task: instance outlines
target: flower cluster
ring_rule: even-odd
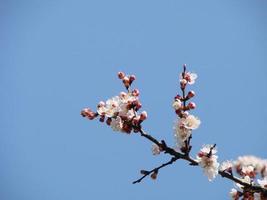
[[[231,175],[233,175],[233,173],[237,174],[244,183],[247,183],[251,185],[258,186],[262,187],[267,189],[267,160],[262,159],[254,156],[240,156],[234,161],[227,161],[223,162],[220,168],[221,171],[226,172]],[[264,195],[264,194],[250,190],[249,188],[245,188],[242,184],[236,183],[235,186],[236,188],[231,189],[230,194],[230,195],[233,200],[237,200],[242,197],[244,199],[254,199],[256,200],[267,199]]]
[[[267,161],[253,156],[245,156],[239,157],[234,161],[225,161],[220,166],[218,159],[216,145],[204,145],[197,154],[196,159],[192,158],[190,154],[192,147],[190,143],[192,136],[192,131],[198,128],[201,122],[198,118],[189,112],[196,108],[196,104],[190,100],[196,95],[194,91],[186,91],[187,86],[195,83],[197,75],[186,70],[186,65],[183,65],[183,71],[180,75],[180,85],[181,93],[175,96],[172,106],[177,116],[174,126],[174,134],[177,146],[174,148],[169,147],[164,140],[159,141],[144,131],[141,126],[143,121],[147,119],[147,114],[145,111],[139,112],[142,106],[139,97],[139,89],[131,90],[131,86],[136,78],[134,75],[127,75],[123,72],[119,72],[118,77],[122,82],[127,92],[122,92],[118,95],[111,98],[106,101],[100,101],[95,112],[89,108],[84,108],[81,112],[82,116],[91,120],[98,118],[100,122],[104,122],[115,131],[129,134],[133,132],[139,132],[141,136],[147,139],[153,143],[151,150],[154,155],[158,155],[162,152],[171,156],[171,160],[151,170],[141,170],[142,177],[132,183],[136,184],[142,181],[145,177],[149,176],[153,179],[157,178],[159,170],[166,166],[170,165],[180,159],[188,161],[190,165],[196,166],[200,166],[210,182],[218,175],[218,174],[235,182],[235,187],[230,190],[230,196],[233,200],[237,200],[241,198],[245,200],[267,200]]]
[[[187,72],[186,69],[186,64],[182,67],[184,68],[183,73],[180,74],[180,86],[182,93],[182,95],[176,95],[172,104],[172,106],[174,109],[178,117],[178,121],[175,121],[174,128],[174,134],[176,141],[177,145],[183,153],[189,153],[191,149],[190,142],[190,138],[193,130],[198,128],[201,122],[198,118],[191,114],[189,114],[189,111],[196,108],[196,104],[193,102],[186,103],[186,102],[195,96],[195,92],[191,90],[186,94],[186,87],[189,83],[191,85],[195,83],[197,76],[195,73]]]
[[[197,156],[197,160],[199,164],[203,169],[204,172],[207,176],[209,181],[211,181],[215,178],[218,173],[219,165],[218,161],[217,163],[218,156],[216,155],[217,151],[215,147],[215,145],[204,145],[199,152]]]
[[[119,72],[118,75],[119,79],[121,79],[124,85],[128,92],[122,92],[117,96],[113,97],[109,99],[105,102],[104,101],[100,101],[97,106],[97,111],[95,112],[88,108],[84,108],[81,112],[81,115],[91,120],[99,116],[99,120],[102,122],[106,121],[106,124],[110,126],[114,131],[118,131],[130,134],[132,131],[137,132],[140,130],[142,122],[147,119],[147,114],[145,110],[139,114],[137,113],[142,106],[139,100],[139,90],[137,89],[131,90],[129,89],[133,81],[136,79],[134,75],[126,76],[123,72]]]

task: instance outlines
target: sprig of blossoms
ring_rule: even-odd
[[[90,108],[85,108],[81,111],[81,115],[91,120],[96,119],[94,118],[99,117],[99,120],[102,122],[106,121],[106,124],[110,126],[114,130],[112,131],[117,131],[130,134],[132,131],[137,132],[140,130],[142,122],[147,119],[147,111],[142,111],[139,115],[138,112],[142,105],[139,99],[139,95],[140,93],[138,89],[130,90],[130,87],[136,78],[134,75],[126,75],[122,72],[118,72],[118,78],[122,80],[122,82],[127,90],[127,92],[122,92],[117,96],[112,97],[105,102],[104,101],[100,101],[97,106],[97,111],[93,112]]]
[[[251,184],[249,185],[258,186],[267,189],[267,160],[262,159],[251,155],[247,156],[241,156],[237,158],[237,160],[231,162],[227,161],[222,164],[220,168],[221,171],[225,171],[232,175],[233,175],[234,171],[236,175],[237,176],[241,177],[239,179],[246,183]],[[232,189],[230,193],[231,196],[233,200],[237,200],[242,197],[243,199],[247,199],[262,200],[267,199],[266,194],[265,194],[251,190],[238,183],[235,184],[237,189]],[[235,193],[232,191],[236,191]]]
[[[197,160],[200,166],[202,167],[204,172],[207,176],[209,181],[211,181],[215,178],[218,173],[219,165],[218,161],[217,163],[218,156],[216,155],[217,151],[215,147],[215,145],[204,145],[200,150],[197,156]]]
[[[201,122],[198,118],[191,114],[189,114],[189,111],[196,108],[196,104],[193,102],[186,103],[186,102],[195,96],[195,92],[191,90],[186,94],[186,88],[187,84],[191,84],[190,85],[194,84],[197,77],[198,76],[194,73],[188,72],[186,70],[186,65],[183,66],[183,71],[180,75],[180,87],[182,94],[180,95],[176,95],[172,104],[172,106],[174,109],[178,117],[179,118],[175,121],[173,129],[174,129],[174,134],[177,146],[178,146],[183,153],[189,153],[191,149],[190,141],[191,137],[192,131],[198,128]]]

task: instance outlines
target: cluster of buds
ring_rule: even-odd
[[[222,163],[220,167],[220,171],[226,172],[230,174],[231,175],[235,174],[239,176],[242,181],[251,185],[262,187],[267,189],[267,160],[262,159],[254,156],[240,156],[234,161],[226,161]],[[266,194],[261,193],[253,191],[248,188],[247,188],[240,184],[236,183],[235,188],[231,188],[230,195],[233,200],[237,200],[241,198],[251,200],[249,199],[258,200],[263,200],[267,199],[267,198]]]
[[[139,115],[138,112],[142,105],[139,99],[139,93],[140,93],[138,89],[130,90],[130,86],[135,79],[135,75],[126,76],[123,72],[119,72],[118,77],[123,80],[123,83],[127,90],[127,92],[122,92],[117,96],[110,98],[106,102],[100,101],[97,106],[97,111],[95,112],[88,108],[86,108],[81,111],[81,115],[91,120],[99,117],[100,122],[106,121],[106,124],[110,126],[114,131],[118,131],[129,134],[133,131],[135,132],[139,132],[141,128],[141,123],[147,119],[147,115],[146,111],[142,111]]]
[[[174,100],[172,106],[174,109],[178,117],[178,119],[175,123],[174,128],[174,137],[175,135],[177,145],[183,153],[189,153],[191,149],[190,141],[191,135],[193,130],[198,128],[200,124],[200,120],[198,118],[191,114],[189,114],[189,111],[194,109],[196,108],[196,104],[195,103],[191,101],[187,103],[187,101],[191,100],[195,95],[195,92],[191,90],[186,95],[186,87],[189,83],[191,85],[195,83],[197,76],[195,73],[193,73],[186,71],[186,65],[183,65],[183,71],[180,75],[180,88],[182,92],[182,95],[179,94],[174,97]]]
[[[123,72],[118,72],[118,78],[121,79],[126,89],[128,90],[131,85],[132,84],[135,79],[136,81],[136,79],[135,75],[127,75]]]

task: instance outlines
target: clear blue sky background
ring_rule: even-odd
[[[173,96],[179,91],[178,76],[183,63],[187,63],[191,70],[198,73],[199,77],[194,89],[197,93],[195,101],[199,107],[193,112],[203,120],[201,126],[193,135],[193,154],[205,143],[217,143],[219,152],[219,160],[234,159],[239,155],[252,154],[267,158],[267,105],[267,0],[228,0],[222,1],[212,0],[192,1],[188,0],[150,1],[112,1],[64,0],[31,1],[1,0],[0,7],[0,95],[1,101],[0,124],[0,200],[60,200],[119,199],[135,200],[189,199],[227,199],[232,183],[219,177],[210,183],[199,168],[189,167],[182,160],[162,170],[157,181],[147,179],[139,185],[131,185],[132,181],[139,177],[139,170],[152,168],[168,160],[167,156],[152,157],[150,149],[151,143],[136,135],[129,136],[112,132],[110,128],[96,121],[87,121],[80,116],[80,109],[87,106],[94,108],[97,103],[117,94],[124,89],[115,75],[120,70],[137,75],[134,87],[140,88],[143,107],[149,114],[149,119],[143,124],[146,130],[159,139],[165,138],[168,144],[174,144],[172,128],[175,115],[171,107]]]

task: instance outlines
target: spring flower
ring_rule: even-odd
[[[187,83],[191,85],[195,83],[195,81],[197,78],[198,77],[196,73],[188,72],[186,72],[184,76],[184,78],[187,82]],[[181,76],[182,78],[182,75]]]
[[[198,154],[197,156],[197,160],[199,164],[203,169],[204,173],[207,175],[209,181],[211,181],[215,178],[218,173],[219,164],[217,161],[218,156],[216,155],[217,151],[214,146],[210,145],[204,145]]]
[[[122,131],[123,124],[121,119],[118,115],[115,119],[113,117],[111,122],[110,125],[114,132],[115,131]]]
[[[180,124],[182,124],[185,128],[193,130],[198,128],[201,122],[198,118],[193,115],[189,115],[185,118],[181,118],[180,120]]]
[[[180,125],[180,123],[175,122],[174,129],[174,135],[176,140],[177,146],[182,147],[185,145],[185,141],[188,139],[192,132],[192,130],[186,128]]]
[[[182,102],[178,99],[177,99],[173,102],[172,107],[176,110],[177,110],[181,108],[182,106]]]

